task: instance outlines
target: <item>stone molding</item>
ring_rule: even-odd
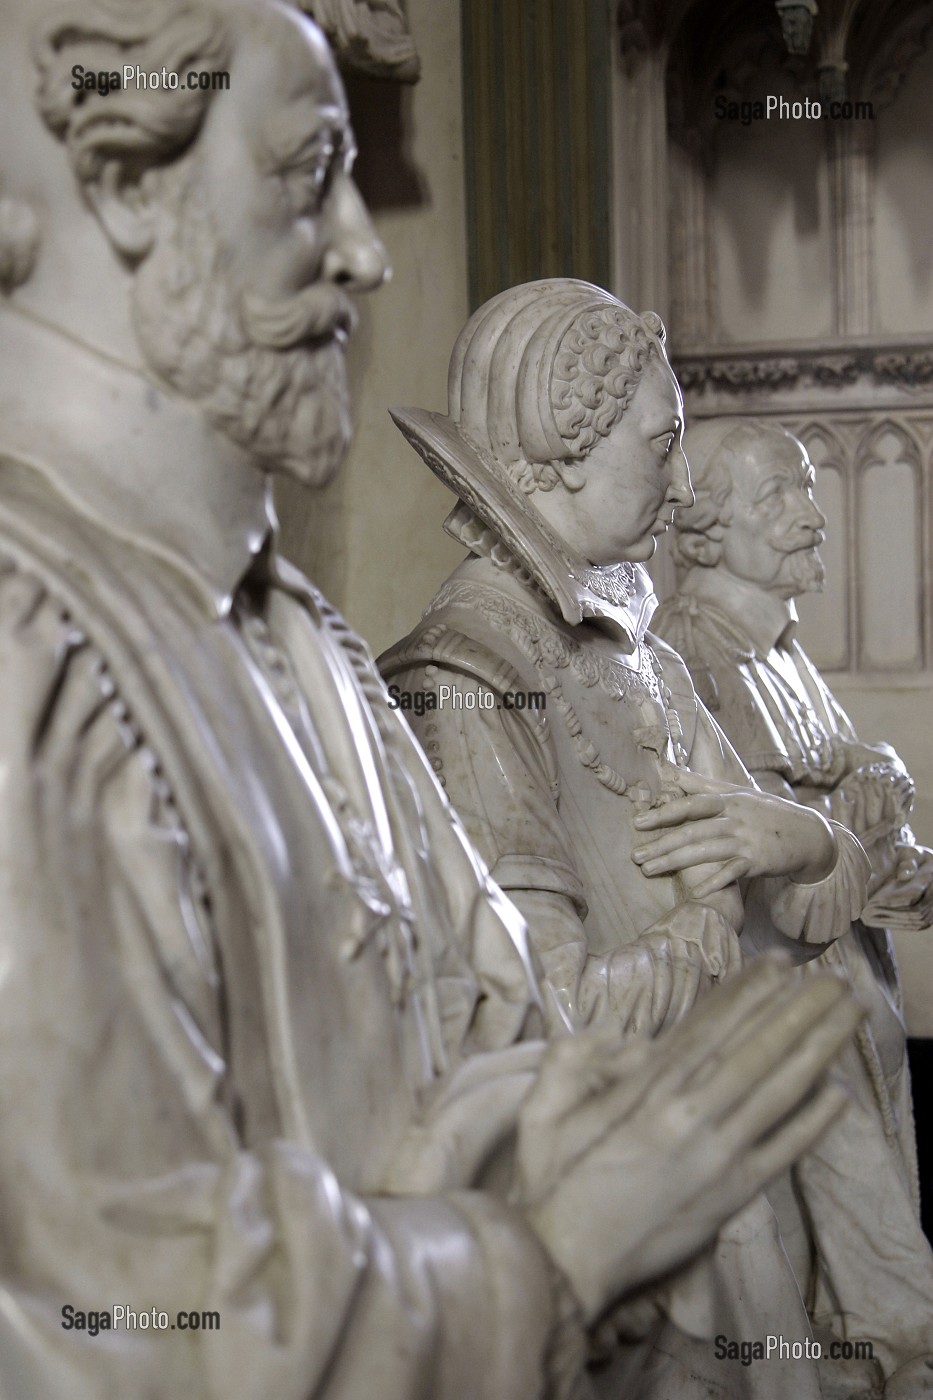
[[[923,342],[885,341],[797,347],[734,347],[671,356],[690,410],[707,416],[712,412],[748,411],[747,400],[764,401],[764,411],[780,411],[809,404],[830,406],[842,391],[848,401],[865,407],[917,403],[933,396],[933,345],[927,337]]]

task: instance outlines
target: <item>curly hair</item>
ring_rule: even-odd
[[[732,518],[730,502],[734,486],[734,473],[738,462],[764,431],[783,431],[765,420],[737,417],[702,421],[688,428],[683,443],[689,464],[695,499],[693,506],[676,510],[671,541],[671,553],[677,572],[681,573],[698,564],[715,568],[721,556],[723,538]]]
[[[731,475],[723,463],[719,461],[710,479],[700,487],[691,473],[695,499],[693,506],[676,510],[670,545],[673,561],[678,572],[685,571],[700,561],[708,566],[715,566],[721,554],[721,544],[732,517],[729,501],[733,490]]]
[[[588,310],[575,321],[562,338],[554,364],[551,385],[552,407],[559,434],[567,446],[569,457],[584,457],[600,438],[607,437],[629,405],[651,355],[660,355],[666,334],[660,318],[650,312],[641,317],[621,306]]]
[[[95,179],[110,159],[144,170],[178,157],[198,134],[213,94],[181,85],[168,102],[164,91],[119,87],[104,95],[93,90],[74,89],[71,69],[78,62],[89,72],[114,72],[129,63],[146,71],[223,68],[230,62],[231,40],[227,25],[216,10],[198,0],[81,0],[59,6],[39,29],[32,48],[40,79],[37,98],[40,111],[49,129],[66,144],[76,176],[85,183]]]
[[[557,432],[566,449],[566,456],[550,461],[519,460],[507,466],[520,489],[529,495],[538,489],[548,491],[560,484],[572,491],[580,490],[586,480],[579,464],[600,438],[607,437],[629,405],[651,356],[663,357],[666,332],[661,320],[653,311],[640,316],[619,304],[583,310],[559,340],[550,378],[550,406]]]

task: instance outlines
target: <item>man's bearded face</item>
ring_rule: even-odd
[[[322,485],[332,477],[346,451],[351,433],[344,346],[356,315],[346,295],[330,282],[319,282],[277,303],[232,286],[224,264],[221,241],[199,194],[198,158],[195,153],[166,174],[164,196],[168,233],[160,237],[137,273],[133,288],[133,315],[139,343],[148,365],[175,390],[198,404],[211,424],[254,456],[264,470],[287,473],[310,485]]]
[[[733,491],[729,499],[730,521],[723,538],[722,565],[734,575],[786,598],[822,588],[825,568],[818,550],[826,520],[813,500],[813,468],[800,442],[779,430],[766,430],[732,467]]]
[[[804,593],[821,591],[825,582],[825,566],[818,548],[810,542],[798,544],[791,552],[785,544],[772,541],[773,548],[778,551],[785,551],[775,582],[775,589],[788,597],[795,597]]]

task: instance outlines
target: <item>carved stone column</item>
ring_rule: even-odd
[[[875,328],[872,288],[873,220],[871,169],[874,147],[874,124],[869,121],[837,121],[828,123],[828,133],[833,211],[834,267],[834,330],[838,336],[869,335]]]

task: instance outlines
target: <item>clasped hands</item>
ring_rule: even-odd
[[[616,951],[611,960],[611,1005],[625,1033],[652,1036],[682,1019],[703,992],[735,973],[744,963],[738,936],[741,925],[730,922],[727,912],[714,907],[715,897],[710,904],[691,899],[678,904],[633,942]]]
[[[678,795],[636,816],[633,824],[646,838],[633,850],[633,858],[646,876],[673,875],[701,866],[714,866],[690,892],[692,899],[703,900],[739,880],[762,876],[788,875],[801,884],[817,883],[832,871],[838,854],[831,825],[818,813],[795,802],[766,793],[751,785],[738,785],[704,776],[665,762],[665,775]]]
[[[914,783],[896,756],[894,760],[883,759],[862,765],[850,771],[829,795],[830,815],[854,832],[868,848],[909,821],[914,798]]]
[[[468,1059],[443,1085],[379,1189],[396,1194],[422,1194],[478,1187],[505,1195],[532,1228],[573,1289],[587,1324],[690,1261],[709,1245],[721,1225],[812,1145],[845,1104],[845,1091],[823,1079],[861,1015],[839,979],[827,976],[796,983],[778,962],[762,958],[704,997],[683,1021],[654,1040],[621,1039],[616,1030],[589,1030],[550,1044],[528,1043]]]

